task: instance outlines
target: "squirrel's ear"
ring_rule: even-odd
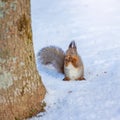
[[[69,44],[69,48],[76,48],[76,46],[75,41],[73,41]]]

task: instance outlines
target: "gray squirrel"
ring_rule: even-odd
[[[50,46],[42,48],[38,54],[38,56],[40,59],[41,64],[48,65],[46,64],[51,64],[55,67],[57,71],[64,74],[65,76],[64,81],[75,80],[85,80],[84,75],[84,68],[82,60],[77,51],[77,47],[76,46],[75,41],[72,41],[69,45],[68,49],[67,50],[65,54],[64,52],[61,48],[53,46]]]

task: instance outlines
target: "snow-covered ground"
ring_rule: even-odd
[[[42,48],[49,45],[53,45],[61,47],[65,52],[71,40],[75,40],[77,45],[78,51],[82,58],[84,63],[85,69],[85,75],[86,81],[73,81],[67,82],[61,81],[65,76],[56,72],[52,69],[43,67],[37,62],[38,69],[42,77],[43,82],[47,90],[47,93],[44,101],[47,103],[46,112],[37,115],[29,120],[120,120],[120,57],[120,0],[31,0],[32,10],[32,20],[33,34],[35,54]]]

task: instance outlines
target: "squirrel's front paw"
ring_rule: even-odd
[[[74,56],[73,55],[71,59],[73,60],[71,60],[72,64],[76,67],[78,67],[78,64],[77,64],[79,60],[78,61],[78,57]]]
[[[70,56],[66,56],[64,62],[65,66],[68,66],[69,62],[71,62],[71,57]]]

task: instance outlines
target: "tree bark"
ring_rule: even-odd
[[[31,27],[30,10],[30,0],[0,0],[0,120],[20,120],[33,115],[42,110],[44,105],[42,102],[46,92],[45,88],[37,71],[35,63],[35,58],[33,50],[32,35]]]

